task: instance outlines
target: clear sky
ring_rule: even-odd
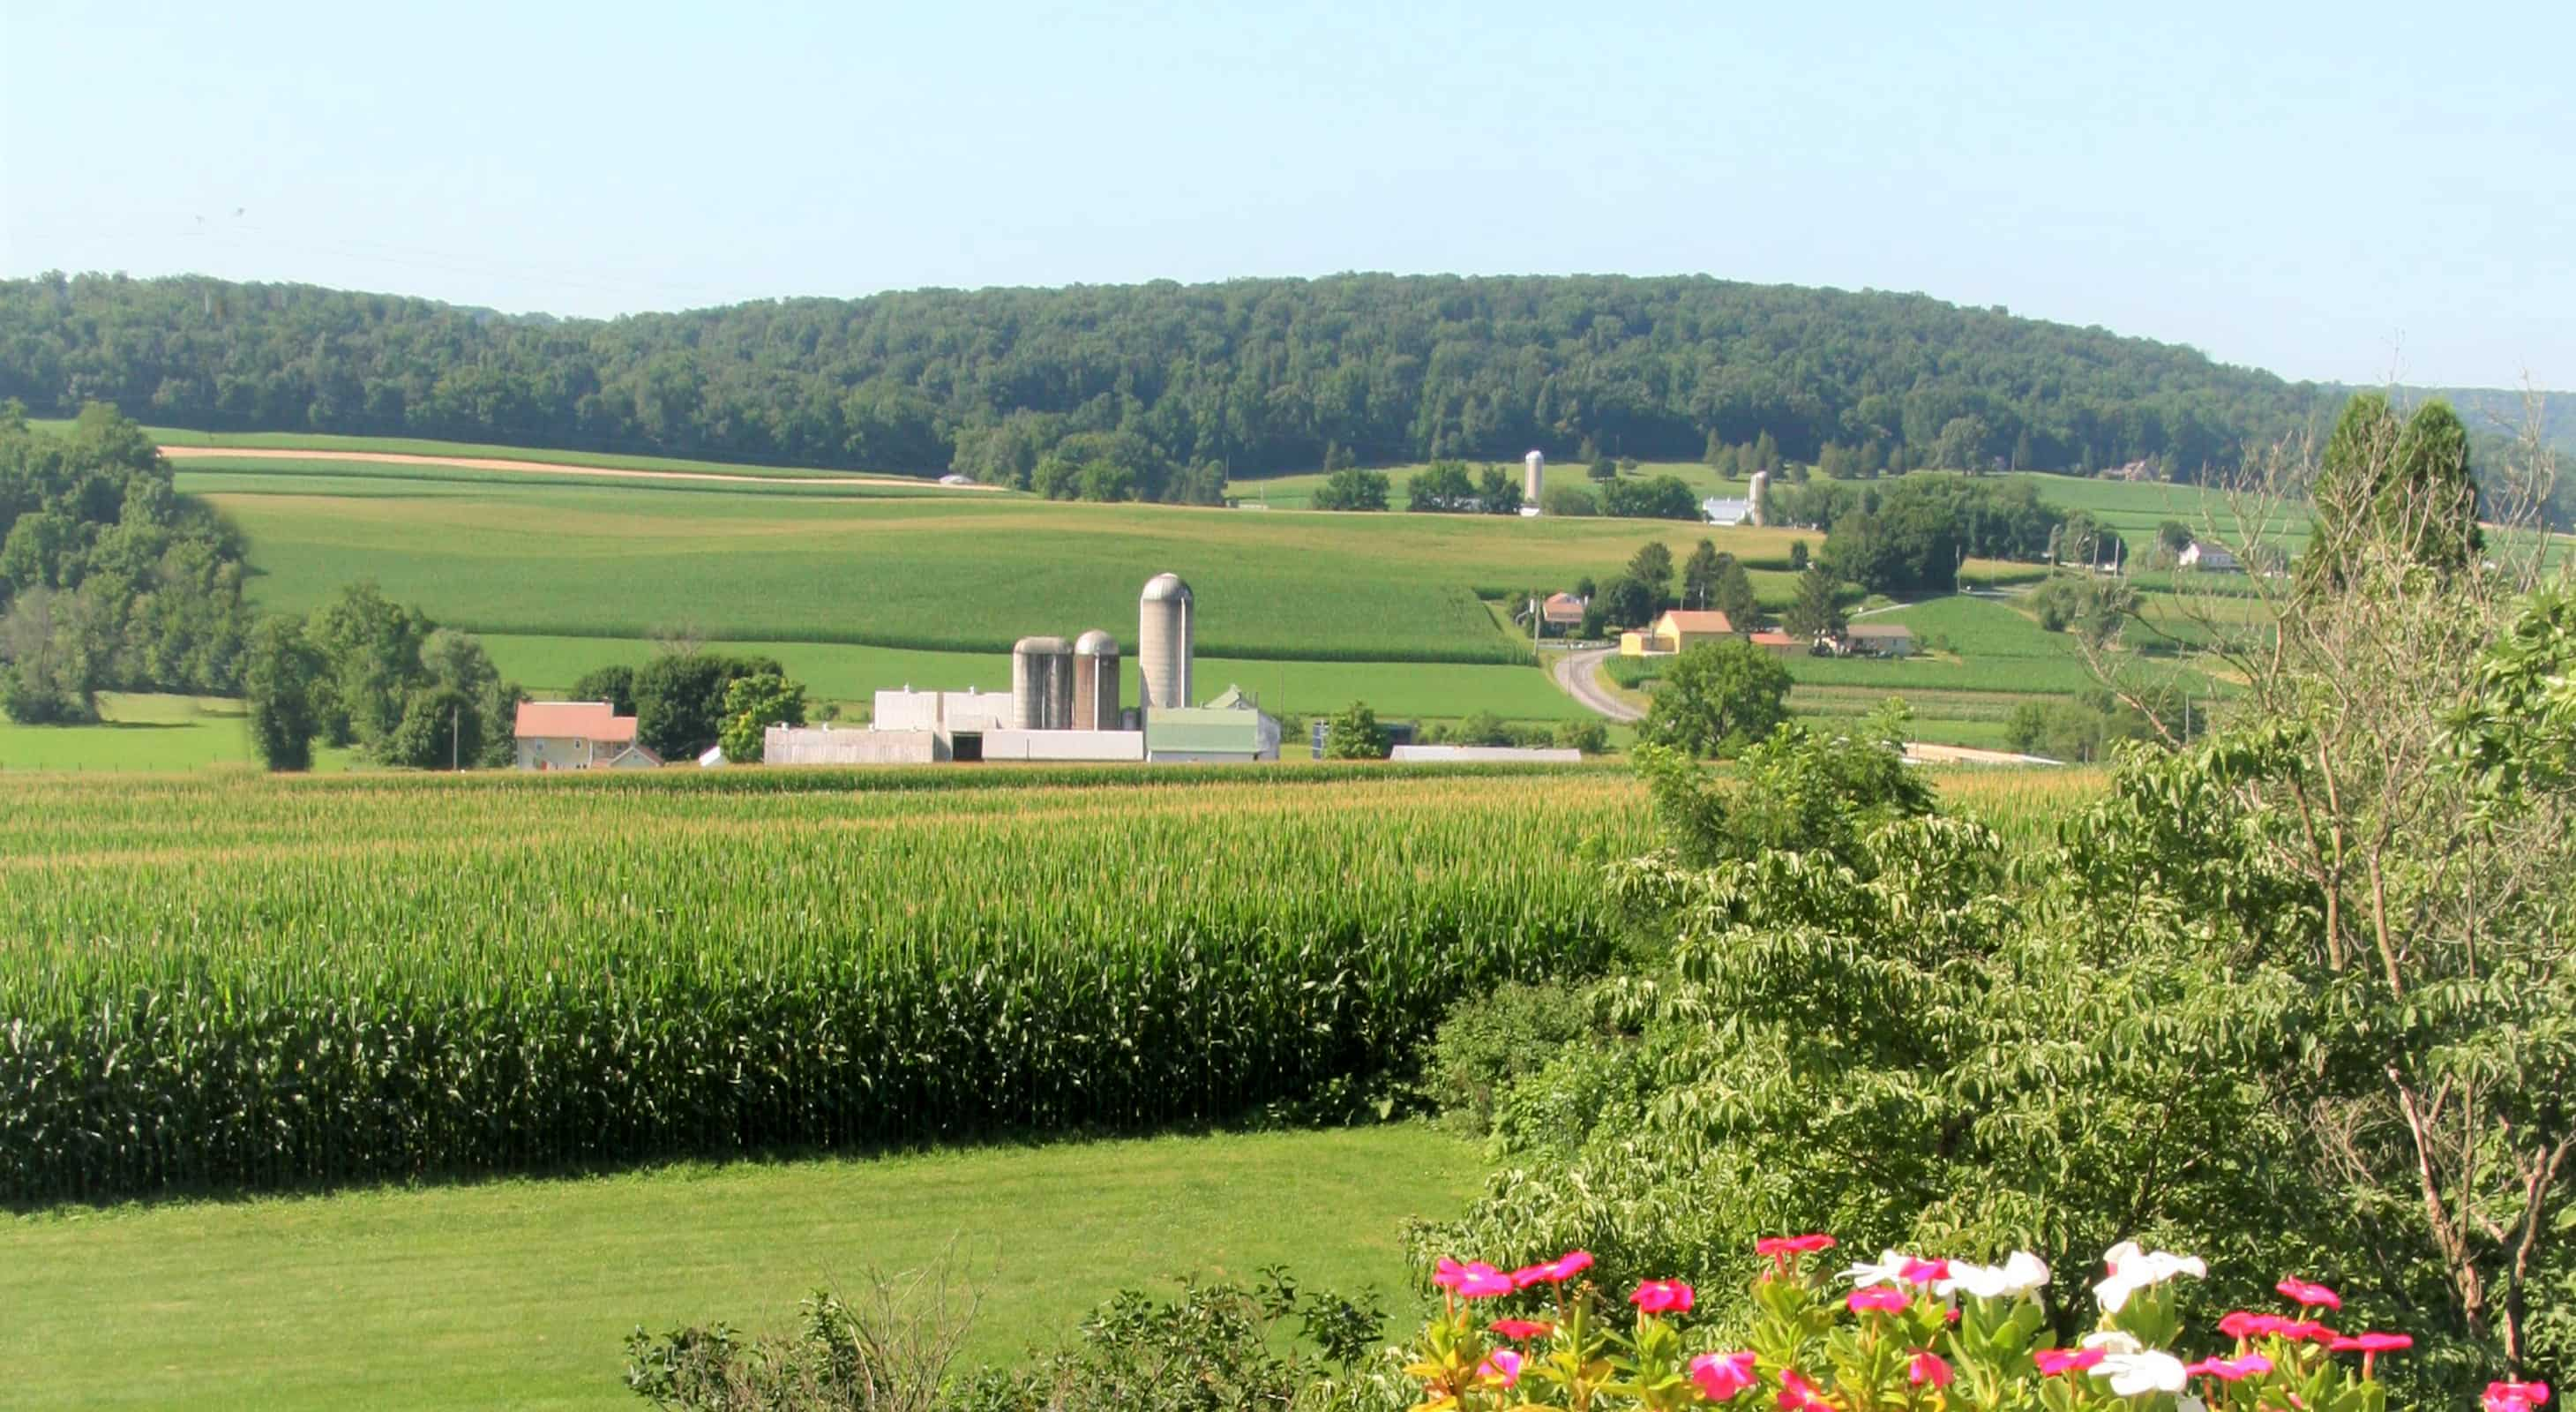
[[[2004,12],[1941,4],[1510,3],[1048,4],[74,4],[0,0],[0,275],[89,268],[311,282],[583,315],[889,289],[1389,271],[1703,273],[1749,281],[1899,289],[2167,340],[2299,378],[2576,387],[2576,5],[2049,4]]]

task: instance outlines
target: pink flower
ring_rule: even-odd
[[[2239,1359],[2207,1359],[2188,1365],[2186,1373],[2193,1376],[2207,1375],[2226,1382],[2236,1382],[2248,1376],[2273,1371],[2274,1363],[2263,1354],[2249,1354]]]
[[[1510,1388],[1516,1383],[1524,1364],[1524,1356],[1516,1351],[1505,1349],[1492,1353],[1479,1368],[1479,1376],[1486,1382],[1504,1388]]]
[[[1679,1313],[1689,1312],[1694,1302],[1694,1291],[1690,1285],[1676,1280],[1642,1282],[1628,1299],[1643,1312],[1650,1314]]]
[[[1928,1385],[1935,1388],[1946,1388],[1953,1380],[1954,1374],[1950,1365],[1936,1353],[1928,1349],[1915,1349],[1907,1365],[1909,1382],[1918,1386]]]
[[[1541,1272],[1540,1279],[1549,1283],[1562,1283],[1593,1265],[1595,1259],[1589,1252],[1577,1249],[1566,1253],[1556,1260],[1537,1267]]]
[[[1554,1324],[1546,1322],[1508,1318],[1493,1321],[1489,1326],[1490,1331],[1504,1338],[1518,1341],[1544,1337],[1554,1332]]]
[[[1919,1287],[1929,1287],[1937,1281],[1948,1279],[1950,1272],[1949,1262],[1945,1259],[1924,1260],[1919,1258],[1908,1258],[1900,1273],[1900,1278],[1909,1284]]]
[[[1464,1267],[1459,1283],[1454,1287],[1461,1297],[1469,1299],[1489,1298],[1513,1293],[1515,1288],[1510,1276],[1483,1262],[1474,1262]]]
[[[2276,1335],[2292,1341],[2309,1341],[2328,1344],[2341,1336],[2338,1332],[2320,1323],[2312,1321],[2292,1321],[2284,1320],[2270,1331]]]
[[[1433,1278],[1435,1285],[1454,1290],[1462,1277],[1465,1267],[1453,1258],[1444,1256],[1438,1260]]]
[[[1693,1358],[1689,1363],[1690,1375],[1709,1402],[1729,1401],[1758,1382],[1755,1368],[1756,1356],[1751,1350],[1727,1354],[1707,1353]]]
[[[2058,1349],[2041,1349],[2032,1355],[2039,1372],[2051,1376],[2089,1369],[2098,1364],[2107,1351],[2098,1347],[2072,1350]]]
[[[2287,1277],[2276,1283],[2276,1289],[2280,1294],[2305,1308],[2319,1307],[2340,1311],[2340,1300],[2335,1291],[2325,1285],[2301,1280],[2295,1277]]]
[[[2274,1314],[2249,1312],[2239,1310],[2225,1315],[2218,1322],[2218,1327],[2223,1334],[2239,1339],[2249,1339],[2279,1333],[2290,1321]]]
[[[1891,1313],[1903,1310],[1910,1302],[1909,1296],[1902,1290],[1892,1285],[1880,1285],[1853,1291],[1847,1298],[1848,1308],[1855,1313],[1876,1311]]]
[[[2335,1338],[2327,1345],[2332,1352],[2361,1352],[2367,1354],[2398,1351],[2412,1348],[2412,1337],[2405,1334],[2374,1332]]]
[[[1789,1237],[1767,1237],[1758,1239],[1756,1244],[1757,1254],[1777,1261],[1793,1255],[1817,1252],[1831,1248],[1836,1244],[1834,1237],[1826,1234],[1809,1234]]]
[[[2488,1384],[2483,1399],[2484,1412],[2530,1412],[2548,1402],[2550,1390],[2546,1383],[2508,1381],[2499,1381]]]
[[[1782,1375],[1783,1387],[1776,1399],[1776,1405],[1784,1412],[1833,1412],[1831,1404],[1819,1397],[1817,1388],[1794,1369],[1786,1369]]]

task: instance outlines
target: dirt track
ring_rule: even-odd
[[[164,457],[174,461],[214,459],[300,460],[430,466],[536,474],[712,483],[746,483],[800,485],[869,485],[991,491],[993,486],[938,487],[935,482],[903,477],[852,475],[783,476],[618,468],[490,458],[454,457],[402,453],[166,445],[158,448]]]

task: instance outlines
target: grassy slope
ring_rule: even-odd
[[[710,462],[649,455],[632,455],[404,438],[281,432],[213,432],[191,429],[147,426],[143,429],[161,445],[309,451],[353,451],[512,460],[623,469],[651,469],[827,478],[845,474],[881,474],[859,470],[840,471],[739,463]],[[68,419],[31,419],[31,426],[59,431],[73,425]]]
[[[1310,509],[1314,493],[1327,478],[1323,471],[1243,479],[1228,482],[1225,494],[1243,501],[1266,504],[1275,509]],[[1680,478],[1700,496],[1746,496],[1748,481],[1721,477],[1707,465],[1686,462],[1644,463],[1626,476],[1633,479],[1669,474]],[[1545,488],[1575,484],[1597,495],[1600,485],[1588,479],[1584,467],[1570,463],[1551,463],[1544,471]],[[1390,477],[1390,505],[1400,512],[1406,503],[1407,486],[1412,476],[1427,467],[1422,463],[1375,468]],[[1517,487],[1521,482],[1525,467],[1518,460],[1502,466]],[[1471,474],[1479,477],[1488,463],[1468,461]]]
[[[0,1307],[12,1310],[12,1335],[0,1348],[0,1407],[613,1408],[639,1406],[618,1380],[628,1330],[721,1320],[756,1329],[790,1325],[797,1300],[820,1283],[855,1284],[866,1268],[915,1268],[954,1245],[984,1298],[969,1357],[996,1362],[1069,1333],[1084,1311],[1123,1286],[1151,1287],[1182,1273],[1248,1276],[1261,1264],[1284,1261],[1311,1287],[1377,1286],[1405,1304],[1398,1221],[1457,1208],[1479,1177],[1475,1148],[1424,1127],[1404,1127],[971,1150],[881,1159],[677,1168],[620,1176],[26,1217],[0,1225]]]

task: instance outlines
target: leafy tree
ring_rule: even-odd
[[[1502,515],[1517,515],[1523,506],[1523,486],[1500,466],[1488,466],[1479,479],[1478,495],[1483,513]]]
[[[1354,458],[1348,450],[1337,442],[1328,442],[1323,459],[1323,469],[1328,473],[1352,468],[1355,464]]]
[[[1753,446],[1755,469],[1762,471],[1776,471],[1780,465],[1780,450],[1777,442],[1770,429],[1766,428],[1757,437]]]
[[[1580,487],[1569,485],[1552,485],[1544,490],[1541,503],[1543,511],[1546,515],[1565,517],[1589,517],[1598,515],[1601,511],[1599,501],[1590,493]]]
[[[1477,495],[1466,467],[1456,461],[1439,461],[1411,477],[1407,490],[1407,510],[1415,512],[1452,513],[1466,511]]]
[[[1666,668],[1639,731],[1640,740],[1666,746],[1698,759],[1735,752],[1763,739],[1787,719],[1786,699],[1792,684],[1787,668],[1767,653],[1736,637],[1696,645],[1679,654]]]
[[[1742,564],[1727,556],[1716,577],[1713,593],[1714,606],[1726,615],[1731,626],[1740,632],[1752,632],[1761,621],[1761,611],[1754,586]]]
[[[1935,462],[1944,468],[1973,471],[1984,470],[1988,460],[1985,448],[1990,438],[1990,429],[1981,417],[1966,415],[1952,419],[1943,425],[1933,447]]]
[[[1479,746],[1508,746],[1515,743],[1515,738],[1509,726],[1492,711],[1480,710],[1462,718],[1453,737],[1458,743]]]
[[[1793,636],[1808,640],[1839,633],[1846,624],[1835,581],[1821,566],[1810,565],[1798,576],[1795,599],[1783,620],[1784,630]]]
[[[1389,507],[1389,477],[1381,472],[1352,468],[1335,471],[1315,492],[1312,503],[1315,509],[1334,511],[1383,511]]]
[[[384,763],[428,770],[465,769],[482,763],[486,742],[496,724],[490,712],[493,699],[441,681],[408,693],[402,715],[375,752]]]
[[[270,771],[303,772],[312,766],[312,743],[322,726],[313,696],[329,668],[323,656],[306,640],[302,619],[279,616],[264,619],[254,628],[241,665],[248,723],[254,750]]]
[[[1391,748],[1387,731],[1381,726],[1373,710],[1364,703],[1356,701],[1328,721],[1324,756],[1329,759],[1384,759],[1389,755]]]
[[[2157,544],[2169,554],[2178,554],[2189,546],[2195,538],[2193,531],[2186,523],[2175,519],[2166,519],[2159,524],[2157,532]]]
[[[1599,456],[1590,460],[1587,470],[1588,478],[1596,482],[1611,482],[1617,477],[1618,469],[1614,460],[1606,456]]]
[[[728,690],[736,680],[765,675],[784,677],[783,667],[773,658],[698,654],[657,656],[636,673],[633,685],[640,742],[667,761],[694,757],[719,740]]]
[[[736,678],[726,685],[720,740],[727,761],[748,764],[762,761],[765,750],[765,730],[771,725],[803,726],[806,722],[805,687],[774,672]]]
[[[1698,542],[1683,569],[1682,605],[1695,609],[1709,606],[1721,558],[1732,563],[1732,556],[1722,556],[1711,540],[1704,538]]]
[[[635,711],[634,685],[637,673],[635,668],[620,663],[596,668],[577,679],[571,689],[571,698],[575,700],[608,702],[617,715],[633,715]]]
[[[1602,582],[1592,600],[1591,607],[1598,609],[1605,627],[1636,628],[1648,625],[1663,609],[1663,597],[1659,592],[1631,574],[1620,573]],[[1598,637],[1598,632],[1587,629],[1586,637]]]
[[[1561,722],[1555,730],[1555,744],[1561,748],[1574,749],[1588,755],[1600,755],[1609,750],[1609,739],[1606,727],[1598,720]]]
[[[1667,519],[1698,521],[1701,517],[1699,502],[1684,482],[1669,474],[1641,479],[1613,480],[1601,486],[1602,511],[1611,517]]]
[[[1789,567],[1793,572],[1805,570],[1809,564],[1809,553],[1807,542],[1802,539],[1791,542],[1788,558]]]
[[[387,738],[401,719],[409,693],[427,680],[421,652],[434,627],[420,610],[391,601],[371,579],[347,585],[312,613],[305,636],[330,666],[315,696],[324,739],[333,746],[358,742],[374,747]]]
[[[1658,612],[1670,599],[1670,590],[1674,569],[1673,559],[1669,547],[1658,539],[1646,543],[1633,553],[1626,566],[1626,574],[1646,586],[1655,596]]]
[[[2446,400],[2429,400],[2401,423],[2383,395],[2364,392],[2348,401],[2327,443],[2313,493],[2317,527],[2305,556],[2306,572],[2338,587],[2354,577],[2353,561],[2368,543],[2393,546],[2415,563],[2449,576],[2474,563],[2485,548],[2467,432]]]

